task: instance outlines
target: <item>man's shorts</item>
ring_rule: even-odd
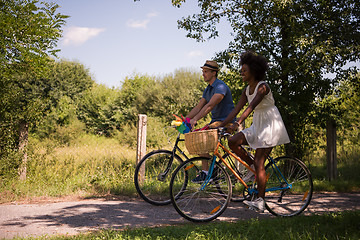
[[[209,128],[212,129],[216,128],[223,122],[221,121],[216,121],[214,122],[210,124],[209,123]],[[235,124],[233,123],[228,123],[225,127],[227,128]],[[236,132],[243,130],[239,128],[238,127],[238,131],[237,129]]]

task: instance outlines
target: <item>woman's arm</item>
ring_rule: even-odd
[[[223,127],[225,126],[233,120],[245,105],[247,102],[247,98],[245,93],[246,89],[246,87],[244,91],[243,91],[239,101],[235,107],[226,118],[219,126],[219,127]]]
[[[270,90],[270,88],[265,82],[258,87],[256,95],[252,101],[252,102],[249,103],[249,105],[244,111],[238,120],[238,123],[241,124],[250,114],[263,99],[269,92]]]

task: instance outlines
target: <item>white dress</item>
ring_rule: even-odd
[[[253,119],[252,125],[248,128],[241,131],[244,134],[247,141],[251,148],[261,148],[276,147],[274,146],[285,144],[290,142],[289,137],[284,124],[282,118],[278,109],[275,105],[275,102],[271,90],[268,94],[264,96],[263,100],[258,104],[254,110]],[[246,88],[246,94],[249,104],[254,98],[256,96],[257,90],[260,84],[265,83],[264,81],[260,81],[257,85],[253,94],[251,96],[249,93],[249,87]]]

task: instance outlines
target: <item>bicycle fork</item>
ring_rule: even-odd
[[[175,154],[174,151],[169,161],[168,162],[168,163],[164,172],[159,173],[158,177],[156,178],[160,181],[165,181],[165,179],[169,172],[171,167],[174,160],[174,156]]]

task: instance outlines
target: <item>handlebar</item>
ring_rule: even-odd
[[[225,127],[220,127],[218,128],[218,132],[221,138],[222,137],[227,137],[231,136],[231,134],[225,131],[228,129]]]

